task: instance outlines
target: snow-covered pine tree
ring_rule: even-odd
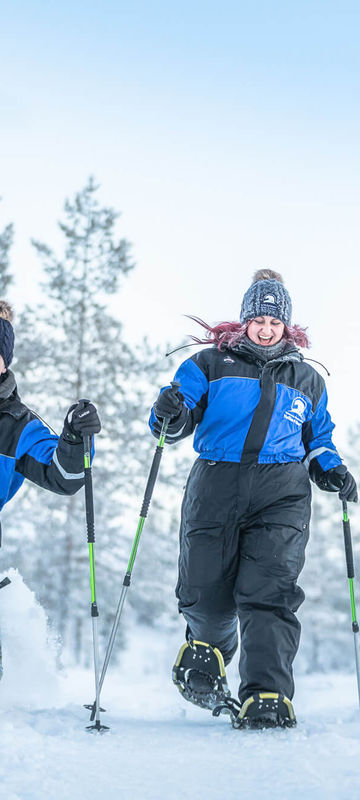
[[[13,283],[14,279],[10,269],[10,252],[14,237],[14,228],[13,223],[9,223],[3,230],[0,235],[0,298],[6,298],[8,287]]]
[[[64,254],[60,259],[50,247],[35,240],[33,244],[43,264],[46,277],[43,286],[45,301],[36,308],[26,308],[17,325],[16,373],[22,398],[60,433],[64,416],[70,404],[82,397],[90,398],[98,408],[102,422],[102,432],[96,439],[96,455],[93,472],[96,524],[97,580],[102,633],[107,639],[137,524],[135,506],[139,509],[155,443],[147,428],[149,408],[154,398],[154,385],[161,384],[160,371],[165,367],[162,358],[144,341],[139,348],[125,342],[122,323],[108,311],[108,297],[118,296],[123,281],[133,267],[128,241],[114,238],[118,215],[113,209],[99,206],[96,183],[91,178],[85,188],[65,204],[65,219],[59,225],[65,241]],[[22,570],[50,614],[67,648],[76,654],[76,660],[91,656],[89,614],[89,570],[83,492],[71,498],[60,498],[49,493],[38,496],[39,490],[28,486],[21,507],[33,532],[23,547]],[[153,600],[154,589],[152,584],[132,597],[132,604],[143,618],[145,602],[151,602],[152,614],[144,613],[148,622],[162,611],[154,606],[164,605],[164,595],[157,591],[157,604]],[[151,520],[153,548],[148,566],[156,582],[164,574],[162,546],[163,540],[154,533],[157,525],[155,515]],[[173,538],[173,559],[176,564],[177,535],[173,527],[168,535]]]

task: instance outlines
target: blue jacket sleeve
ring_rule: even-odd
[[[342,463],[342,461],[332,440],[332,432],[335,426],[327,409],[327,395],[326,388],[324,388],[311,420],[304,423],[302,436],[306,454],[305,463],[310,467],[314,467],[314,458],[322,471],[326,471]]]
[[[69,443],[62,436],[58,437],[54,435],[37,419],[33,419],[25,425],[18,441],[15,455],[16,461],[16,471],[43,488],[47,489],[56,493],[70,495],[75,494],[84,483],[84,471],[83,448],[82,443]]]
[[[169,425],[166,437],[166,442],[172,444],[184,438],[192,433],[197,425],[201,420],[207,405],[208,385],[208,380],[205,373],[195,362],[192,357],[183,362],[175,374],[174,380],[180,383],[180,390],[184,397],[184,406],[180,413]],[[150,428],[154,436],[158,436],[161,430],[162,421],[157,418],[152,407],[149,422]],[[161,390],[161,392],[170,387],[164,386]]]

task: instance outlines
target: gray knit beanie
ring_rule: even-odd
[[[282,277],[280,274],[268,269],[263,269],[256,272],[253,278],[253,282],[245,294],[242,303],[240,315],[240,322],[242,323],[260,316],[270,316],[281,321],[286,325],[290,325],[291,321],[292,305],[290,296],[284,285]]]

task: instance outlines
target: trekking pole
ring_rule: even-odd
[[[166,432],[171,418],[167,417],[163,419],[160,435],[151,466],[146,486],[137,528],[126,572],[124,578],[121,592],[105,656],[99,683],[99,693],[101,691],[112,652],[127,592],[131,582],[132,573],[142,532],[148,512],[159,469],[161,459],[165,442]],[[84,706],[91,711],[90,721],[94,720],[96,713],[96,701],[91,705]],[[172,381],[171,386],[176,392],[180,387],[180,382]]]
[[[95,538],[94,515],[93,494],[91,460],[91,439],[89,435],[84,435],[83,439],[84,451],[85,493],[86,520],[87,526],[87,539],[89,547],[90,573],[91,603],[91,611],[93,642],[94,665],[95,681],[95,710],[93,720],[95,717],[95,725],[87,726],[87,730],[95,730],[101,732],[109,729],[100,723],[100,698],[99,675],[99,651],[98,628],[98,620],[99,614],[97,605],[96,590],[95,557]]]
[[[345,550],[348,577],[349,581],[352,618],[352,628],[354,636],[355,657],[358,692],[360,707],[360,662],[359,639],[359,625],[357,620],[355,596],[354,579],[355,575],[351,534],[350,523],[347,506],[347,500],[342,500],[343,512],[343,526]]]

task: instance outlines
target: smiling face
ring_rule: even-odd
[[[284,330],[284,323],[277,319],[275,319],[269,316],[260,316],[250,321],[247,330],[247,335],[252,342],[264,346],[276,345],[282,338]]]

